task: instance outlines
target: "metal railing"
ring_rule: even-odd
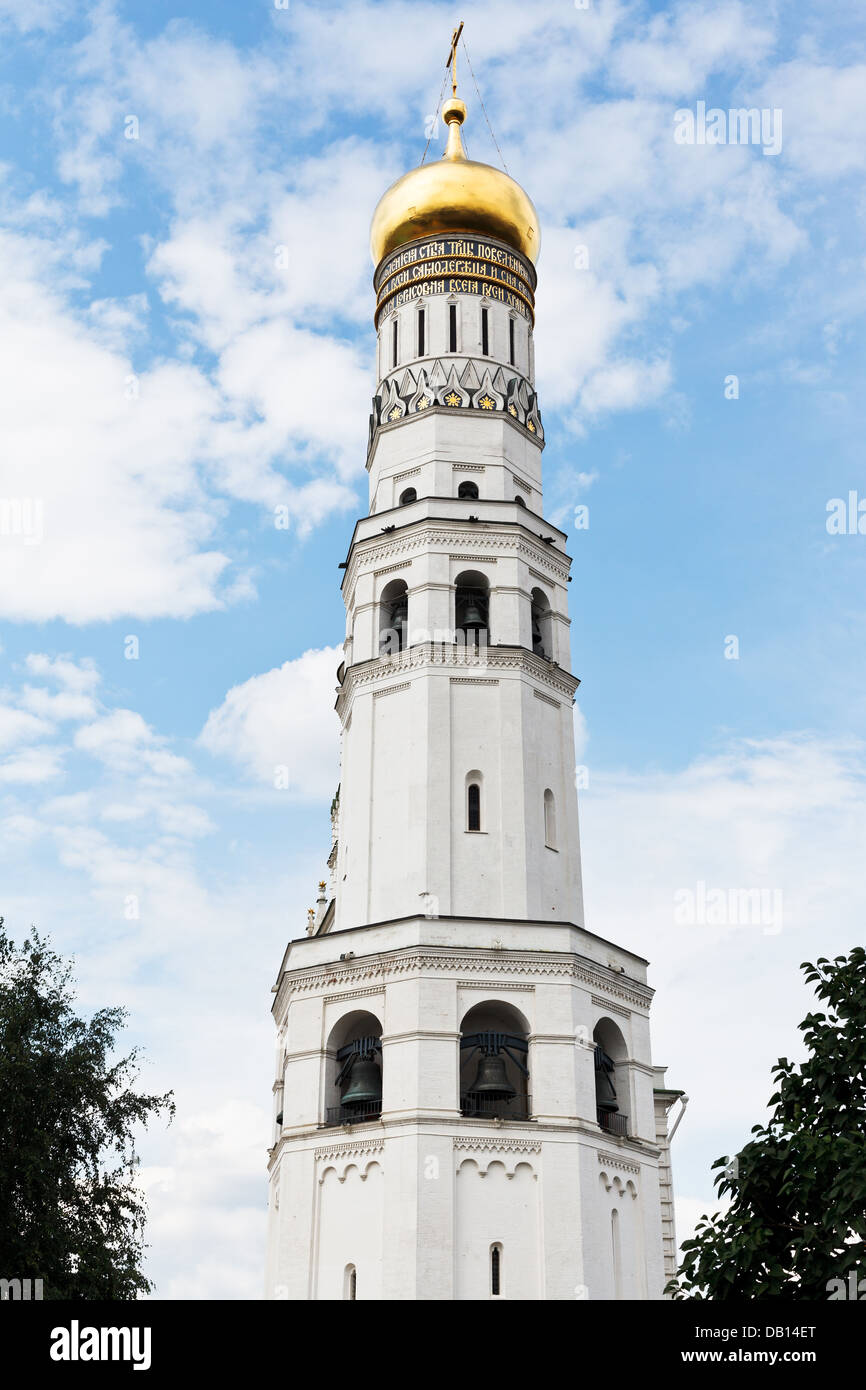
[[[382,1106],[381,1100],[377,1100],[353,1105],[340,1105],[326,1109],[325,1127],[340,1126],[380,1118]]]
[[[623,1137],[628,1137],[628,1117],[620,1113],[599,1109],[597,1113],[597,1120],[601,1129],[609,1133]]]
[[[460,1096],[461,1113],[464,1117],[481,1118],[498,1118],[516,1121],[531,1119],[532,1103],[531,1096],[516,1096],[509,1098],[494,1098],[477,1093],[467,1093]]]

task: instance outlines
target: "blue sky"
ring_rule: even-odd
[[[863,450],[866,45],[858,4],[655,3],[445,4],[102,4],[74,7],[0,0],[1,498],[41,504],[41,535],[0,534],[0,909],[17,935],[33,920],[78,960],[82,1004],[128,1003],[131,1040],[147,1046],[146,1084],[178,1091],[178,1123],[142,1143],[151,1208],[152,1272],[164,1297],[258,1297],[261,1286],[272,1040],[269,991],[287,937],[301,933],[329,845],[328,807],[338,774],[332,687],[343,623],[338,566],[367,497],[364,464],[373,358],[368,220],[382,190],[421,157],[454,19],[462,17],[474,69],[509,169],[530,191],[543,220],[536,339],[547,514],[570,533],[573,665],[580,678],[577,758],[590,772],[581,807],[588,927],[652,959],[655,1056],[692,1098],[674,1153],[682,1232],[710,1198],[709,1162],[741,1144],[765,1103],[773,1059],[796,1048],[796,1024],[809,1008],[797,964],[863,940],[865,535],[828,535],[827,502],[866,489]],[[676,924],[673,894],[695,885],[783,892],[783,929]],[[782,111],[782,147],[676,144],[674,113],[698,104]],[[497,161],[471,86],[463,77],[470,154]],[[274,765],[291,768],[290,789],[273,789]],[[574,529],[576,505],[589,505],[589,529]],[[276,506],[289,507],[290,529],[274,529]],[[289,247],[289,270],[277,269],[275,247]]]

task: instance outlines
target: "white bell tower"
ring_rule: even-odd
[[[572,713],[575,688],[569,644],[567,536],[544,519],[541,462],[544,434],[534,382],[533,325],[539,226],[530,198],[504,172],[467,160],[460,139],[465,112],[455,86],[442,112],[450,134],[444,158],[413,170],[384,194],[373,219],[378,367],[367,458],[371,510],[356,525],[345,564],[346,639],[336,704],[342,728],[342,782],[332,809],[331,875],[303,937],[289,943],[273,993],[277,1043],[266,1297],[293,1299],[658,1299],[673,1270],[674,1240],[666,1114],[676,1098],[651,1062],[646,961],[584,929]]]

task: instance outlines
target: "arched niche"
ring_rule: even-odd
[[[381,1085],[383,1065],[381,1045],[382,1027],[380,1019],[370,1011],[354,1009],[343,1015],[333,1026],[328,1037],[325,1050],[324,1107],[326,1124],[341,1124],[375,1118],[381,1111]],[[345,1099],[353,1084],[359,1080],[360,1073],[355,1069],[362,1066],[367,1070],[366,1074],[373,1077],[370,1067],[375,1066],[379,1074],[379,1100],[347,1107]],[[345,1055],[348,1048],[355,1049],[349,1056]]]
[[[474,570],[466,570],[457,575],[454,582],[455,591],[454,612],[455,642],[470,645],[485,645],[489,640],[489,620],[490,586],[485,574]]]
[[[492,999],[475,1004],[467,1012],[460,1024],[460,1104],[462,1113],[469,1116],[526,1119],[530,1114],[530,1100],[528,1039],[530,1030],[528,1020],[514,1005],[502,1000]]]
[[[533,651],[538,655],[549,659],[553,658],[552,637],[551,606],[548,598],[544,591],[536,587],[531,590],[531,615]]]
[[[378,609],[379,654],[383,656],[392,656],[404,649],[408,641],[408,587],[405,580],[397,578],[386,584],[380,595]]]
[[[630,1105],[628,1064],[628,1048],[621,1030],[612,1019],[606,1017],[599,1020],[593,1031],[597,1120],[600,1126],[608,1132],[623,1135],[628,1134],[628,1120]]]

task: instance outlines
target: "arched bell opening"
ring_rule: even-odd
[[[549,600],[542,590],[534,588],[531,594],[531,608],[532,642],[533,650],[537,655],[548,658],[552,658],[551,611]]]
[[[489,1001],[475,1006],[468,1011],[461,1024],[460,1057],[460,1112],[466,1117],[526,1120],[530,1118],[528,1022],[518,1010],[505,1002]]]
[[[606,1018],[599,1021],[593,1032],[597,1122],[600,1127],[610,1133],[626,1136],[629,1132],[628,1125],[629,1095],[627,1057],[628,1051],[622,1032],[612,1020]]]
[[[403,650],[407,644],[408,616],[408,588],[406,582],[396,578],[383,588],[379,602],[379,656],[392,656]]]
[[[489,642],[489,583],[484,575],[475,571],[464,571],[455,579],[455,640],[457,644],[481,647]]]
[[[375,1015],[365,1011],[354,1011],[341,1019],[333,1028],[326,1047],[326,1094],[325,1121],[328,1126],[354,1123],[379,1118],[382,1105],[382,1025]]]
[[[413,487],[409,487],[402,491],[399,498],[399,505],[403,506],[411,504],[417,500],[417,490]]]
[[[479,497],[479,490],[477,484],[470,480],[464,480],[459,483],[458,490],[458,499],[469,500],[477,500]]]

